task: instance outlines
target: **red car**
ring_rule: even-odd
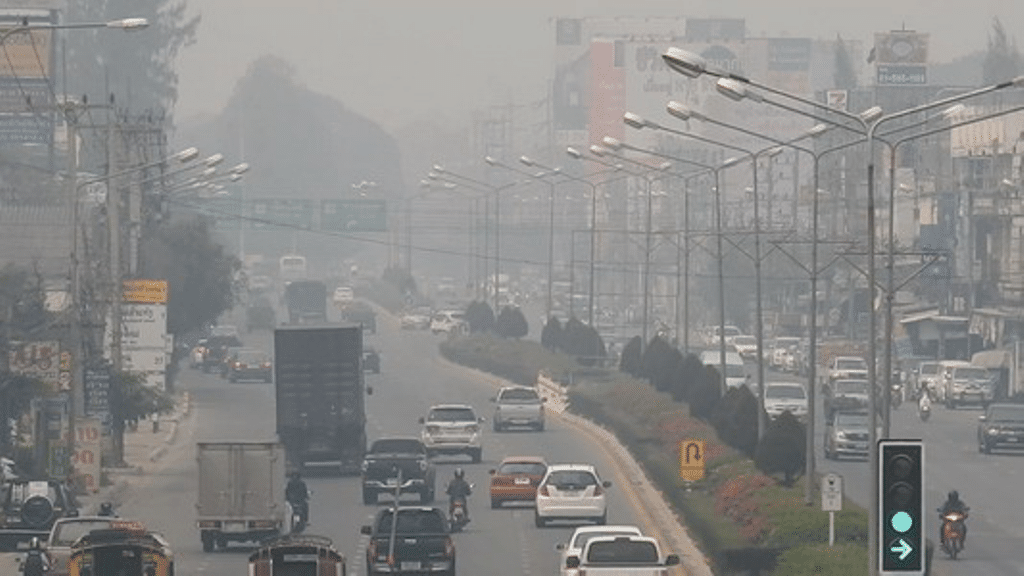
[[[490,470],[490,496],[492,508],[500,508],[505,502],[514,501],[534,502],[537,489],[547,470],[547,463],[542,457],[526,456],[516,456],[503,459],[497,469]]]

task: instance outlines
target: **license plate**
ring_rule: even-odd
[[[530,481],[529,478],[515,478],[513,482],[517,485],[528,485]]]
[[[405,571],[406,570],[417,570],[421,569],[421,561],[401,561],[400,566],[401,570]]]

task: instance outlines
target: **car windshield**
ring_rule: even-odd
[[[837,370],[866,370],[866,365],[863,360],[853,359],[847,360],[837,360]]]
[[[868,425],[868,416],[865,414],[851,414],[837,413],[835,422],[837,427],[852,428],[866,428]]]
[[[370,452],[376,453],[413,454],[421,454],[425,452],[424,446],[419,440],[413,439],[382,439],[373,442]]]
[[[844,394],[867,394],[868,386],[866,382],[860,381],[838,381],[836,387],[838,392]]]
[[[403,510],[399,509],[396,533],[441,533],[446,531],[444,520],[441,515],[431,510]],[[389,510],[383,513],[378,523],[378,532],[385,533],[391,531],[393,512]]]
[[[585,547],[586,543],[592,539],[605,536],[634,535],[639,535],[639,530],[616,530],[614,531],[582,532],[577,534],[571,546],[573,548],[581,549]]]
[[[587,471],[571,470],[566,470],[562,471],[557,471],[553,472],[549,475],[546,483],[560,488],[565,487],[579,487],[581,488],[596,485],[597,481],[593,474]]]
[[[588,548],[587,557],[588,562],[599,563],[630,563],[655,564],[659,562],[657,547],[652,542],[644,541],[635,541],[623,538],[610,541],[592,542]]]
[[[540,463],[522,462],[509,462],[501,465],[496,473],[503,475],[531,475],[542,476],[546,471],[546,466]]]
[[[726,326],[724,330],[724,335],[727,336],[735,336],[740,334],[740,332],[738,328],[730,326]]]
[[[509,389],[502,392],[499,401],[503,403],[534,403],[539,402],[539,396],[535,390],[527,388],[523,388],[519,389]]]
[[[938,373],[940,368],[939,364],[929,363],[921,364],[920,369],[920,374],[925,375],[934,375]]]
[[[1005,421],[1024,422],[1024,406],[992,406],[988,416],[988,420],[993,421]]]
[[[110,522],[106,520],[79,520],[81,521],[62,522],[55,526],[52,545],[59,546],[70,546],[80,538],[93,530],[109,528]]]
[[[988,380],[990,377],[989,373],[986,369],[979,367],[962,367],[958,368],[955,368],[953,374],[953,379],[958,380]]]
[[[734,345],[741,346],[747,346],[756,345],[757,339],[751,336],[737,336],[734,340]]]
[[[799,338],[780,338],[776,340],[776,346],[779,347],[786,348],[790,346],[793,346],[799,343]]]
[[[766,397],[777,399],[806,399],[806,395],[802,386],[792,385],[783,386],[781,385],[769,385],[765,392]]]
[[[435,408],[430,411],[427,421],[436,422],[476,422],[477,419],[472,409],[466,408]]]
[[[268,362],[269,358],[267,354],[261,351],[246,351],[244,350],[237,353],[237,360],[242,363],[253,364]]]

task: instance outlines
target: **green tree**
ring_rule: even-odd
[[[857,87],[857,76],[847,47],[841,36],[837,35],[834,54],[834,66],[833,83],[835,88],[841,90],[851,90]]]
[[[225,311],[231,309],[235,302],[234,278],[241,265],[240,261],[213,238],[206,220],[196,217],[183,217],[163,224],[144,236],[141,247],[140,276],[147,278],[166,279],[168,283],[168,333],[180,335],[211,325]]]
[[[799,422],[788,410],[770,422],[764,436],[758,443],[754,455],[754,462],[758,469],[766,474],[783,473],[784,479],[783,484],[788,487],[792,485],[794,478],[803,470],[806,454],[806,441],[804,425]]]
[[[528,325],[526,319],[521,310],[517,307],[509,306],[504,306],[495,322],[495,331],[501,338],[522,338],[528,334]]]
[[[670,392],[674,400],[681,402],[689,400],[689,391],[694,387],[699,385],[699,381],[703,376],[704,368],[698,357],[693,354],[686,354],[681,359],[675,371]]]
[[[984,84],[993,84],[1009,80],[1020,74],[1022,59],[1014,40],[1009,39],[1000,19],[996,16],[993,20],[992,32],[989,36],[987,51],[982,66],[982,76]]]
[[[180,50],[194,42],[200,20],[198,16],[186,17],[186,0],[68,0],[64,20],[68,22],[104,22],[129,16],[147,18],[150,26],[141,33],[122,34],[109,30],[82,30],[63,35],[67,47],[65,84],[89,95],[95,102],[106,102],[108,88],[115,93],[117,102],[134,110],[145,110],[169,116],[178,95],[178,79],[175,60]]]
[[[720,372],[713,366],[704,367],[697,358],[690,354],[689,358],[696,360],[697,367],[693,366],[692,361],[683,360],[690,365],[685,368],[693,374],[686,399],[689,403],[691,416],[707,419],[711,416],[722,397]]]
[[[110,402],[112,421],[111,432],[113,441],[115,465],[124,465],[124,433],[128,425],[136,425],[139,420],[151,415],[167,413],[173,410],[174,402],[168,395],[145,385],[140,374],[124,372],[111,374]]]
[[[680,352],[662,338],[655,336],[650,342],[642,356],[641,365],[641,373],[657,390],[665,392],[669,391],[672,385],[674,371],[682,357]]]
[[[494,311],[488,303],[483,301],[473,301],[467,307],[465,314],[465,319],[469,326],[471,333],[487,332],[495,329],[495,318]]]
[[[715,407],[711,416],[711,422],[718,432],[721,439],[731,446],[752,458],[758,441],[758,402],[749,389],[745,385],[729,389]],[[714,370],[713,366],[706,369]]]
[[[619,370],[634,377],[641,377],[642,367],[641,357],[642,349],[642,340],[640,336],[635,336],[626,344],[621,353]]]
[[[561,349],[563,337],[563,331],[561,323],[558,318],[554,316],[550,316],[542,329],[541,338],[541,343],[544,348],[553,351]]]

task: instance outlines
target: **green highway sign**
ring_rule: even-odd
[[[240,226],[245,225],[245,218],[247,211],[243,203],[237,198],[226,197],[206,200],[196,203],[196,211],[213,219],[217,229],[226,230],[237,230]]]
[[[254,199],[248,202],[250,211],[248,215],[251,223],[251,228],[259,230],[314,230],[315,201],[306,199]]]
[[[350,199],[348,200],[325,200],[321,201],[320,226],[321,230],[339,232],[383,232],[387,230],[387,209],[385,200],[367,199]]]

